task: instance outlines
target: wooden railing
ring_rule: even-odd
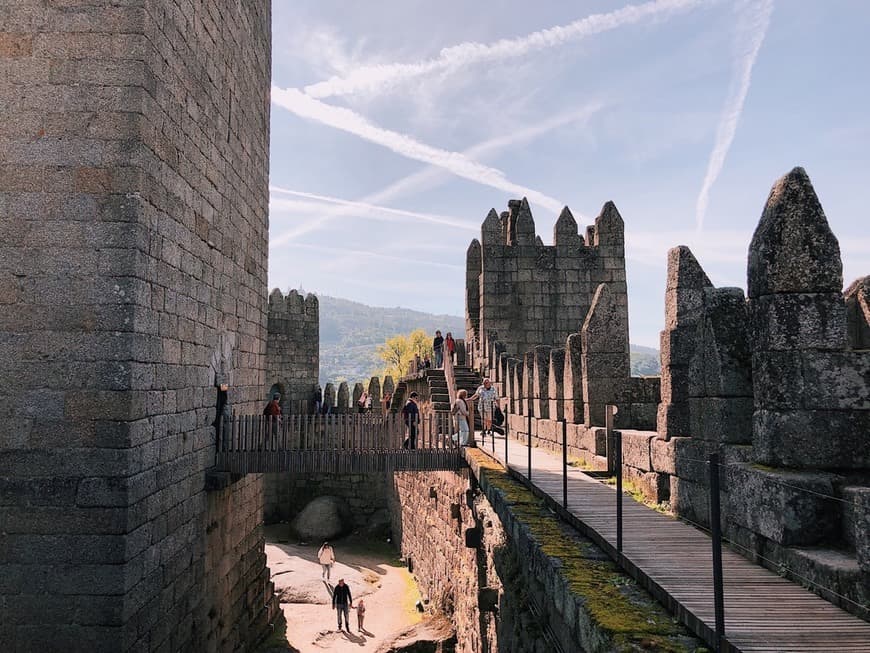
[[[216,468],[240,474],[265,472],[294,471],[302,473],[387,471],[393,469],[455,469],[465,464],[461,449],[453,440],[453,421],[448,413],[440,412],[422,416],[413,443],[409,436],[409,430],[401,414],[359,413],[350,414],[269,416],[255,415],[228,417],[220,425],[216,446]]]

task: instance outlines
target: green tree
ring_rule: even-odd
[[[406,335],[399,335],[389,338],[382,344],[376,347],[377,356],[384,362],[384,367],[380,373],[382,378],[389,374],[396,382],[401,377],[407,374],[410,364],[418,354],[421,358],[428,355],[431,359],[433,355],[431,337],[422,329],[418,329]]]

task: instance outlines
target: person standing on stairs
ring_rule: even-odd
[[[478,409],[481,415],[483,426],[483,435],[485,436],[487,432],[492,433],[493,410],[496,398],[496,391],[489,378],[484,378],[482,385],[478,387],[473,396],[469,399],[474,400],[479,400]]]
[[[454,365],[456,362],[455,358],[456,344],[451,332],[447,332],[444,342],[444,347],[446,350],[446,354]]]
[[[433,340],[433,348],[435,359],[435,368],[438,369],[442,368],[443,364],[443,349],[444,339],[441,334],[440,330],[436,330],[434,339]]]

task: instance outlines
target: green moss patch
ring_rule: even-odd
[[[530,490],[507,474],[504,469],[483,453],[469,450],[468,454],[477,470],[481,486],[495,492],[516,520],[523,524],[542,552],[561,563],[561,572],[571,593],[576,597],[593,624],[608,634],[616,649],[621,651],[648,650],[667,652],[694,651],[697,647],[690,644],[691,636],[657,603],[628,576],[623,572],[594,544],[560,521]]]

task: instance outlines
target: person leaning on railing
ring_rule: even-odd
[[[466,389],[461,389],[457,392],[457,396],[451,408],[451,413],[456,416],[458,431],[452,437],[453,441],[457,443],[461,446],[467,446],[469,437],[469,427],[468,420],[469,412],[468,405],[466,401],[467,393]]]

